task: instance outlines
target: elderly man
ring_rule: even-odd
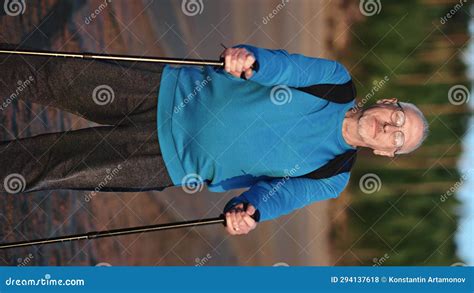
[[[347,185],[357,146],[372,148],[375,155],[390,156],[411,152],[420,146],[428,131],[427,122],[418,108],[411,104],[398,102],[395,98],[379,100],[374,106],[363,109],[355,106],[355,89],[348,72],[339,62],[289,53],[283,50],[269,50],[247,45],[241,45],[224,50],[225,68],[203,67],[187,67],[123,68],[117,64],[79,60],[63,60],[35,57],[2,56],[0,60],[1,68],[0,77],[4,85],[0,91],[3,97],[11,96],[20,80],[32,79],[31,83],[23,87],[17,98],[29,97],[31,101],[71,112],[106,126],[35,136],[0,143],[3,191],[11,191],[10,181],[14,178],[23,185],[20,191],[32,191],[50,189],[72,189],[106,191],[126,191],[159,190],[172,185],[182,186],[188,191],[202,184],[216,192],[245,187],[249,189],[229,202],[224,209],[228,232],[233,235],[245,234],[255,228],[257,222],[272,219],[317,201],[337,197]],[[98,91],[106,89],[105,95],[106,103]]]

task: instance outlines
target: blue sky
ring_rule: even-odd
[[[474,126],[474,117],[471,116],[468,127],[468,132],[464,138],[463,147],[463,154],[460,160],[459,167],[460,171],[464,174],[468,174],[466,180],[462,186],[458,191],[458,198],[463,202],[460,210],[461,220],[459,228],[456,236],[456,240],[458,244],[458,253],[459,255],[467,265],[474,266],[474,172],[466,172],[470,169],[472,170],[474,162]],[[471,96],[469,100],[469,105],[471,109],[474,109],[474,40],[474,20],[471,19],[469,27],[471,36],[471,40],[465,55],[465,61],[468,65],[468,72],[471,83]],[[474,14],[474,6],[471,6],[471,14]]]

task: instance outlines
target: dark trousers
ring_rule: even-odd
[[[146,65],[140,64],[134,65],[105,61],[10,55],[0,55],[0,102],[0,115],[8,104],[17,99],[28,99],[32,102],[61,109],[105,126],[93,127],[79,130],[45,134],[32,137],[0,142],[0,191],[11,193],[58,189],[66,189],[108,191],[129,191],[160,190],[172,184],[163,161],[157,135],[157,95],[163,67],[159,64]],[[1,48],[13,48],[8,45],[0,45]]]

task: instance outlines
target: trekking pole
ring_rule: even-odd
[[[64,242],[93,239],[110,237],[127,235],[139,233],[143,233],[159,231],[172,229],[201,226],[217,224],[225,224],[225,219],[223,215],[219,216],[220,217],[188,221],[178,222],[172,223],[151,225],[147,226],[142,226],[110,230],[89,232],[87,233],[62,236],[57,237],[23,241],[0,244],[0,249],[6,249],[40,245],[45,244],[50,244]]]
[[[75,234],[56,237],[33,240],[29,240],[0,244],[0,250],[5,249],[33,246],[45,244],[50,244],[64,242],[84,240],[103,238],[127,235],[140,233],[144,233],[160,231],[173,229],[186,228],[218,224],[222,224],[226,227],[226,219],[223,213],[219,217],[195,220],[153,225],[133,227],[110,230],[98,231],[91,232],[80,234]],[[260,219],[260,215],[258,211],[251,216],[257,223]],[[242,210],[246,211],[249,203],[244,203]],[[229,210],[225,206],[224,211]]]
[[[139,62],[160,63],[180,65],[203,66],[211,66],[224,67],[225,65],[224,59],[216,60],[181,59],[177,58],[153,57],[143,57],[127,55],[128,56],[118,55],[79,53],[68,53],[60,52],[40,51],[18,50],[0,50],[0,54],[11,54],[29,56],[51,57],[66,58],[74,58],[94,60],[124,61],[133,62]],[[259,65],[257,61],[250,67],[257,72]],[[244,72],[242,72],[241,77],[243,79],[247,79]]]
[[[204,66],[216,66],[223,67],[224,63],[223,59],[218,61],[214,60],[182,59],[176,58],[148,57],[129,56],[111,55],[104,54],[74,53],[53,52],[43,51],[12,50],[0,50],[0,54],[12,54],[28,56],[55,57],[70,58],[74,58],[96,60],[122,61],[139,62],[165,63],[168,64],[189,65]]]

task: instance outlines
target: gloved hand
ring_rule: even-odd
[[[245,78],[248,79],[253,75],[253,67],[255,63],[256,59],[254,55],[250,52],[244,48],[226,48],[220,57],[224,59],[225,69],[227,72],[236,77],[242,77],[242,73],[244,73]]]
[[[226,206],[224,210],[224,214],[226,221],[226,228],[227,232],[231,235],[244,235],[248,233],[256,228],[259,217],[259,213],[253,205],[249,203],[245,203],[231,204],[234,202],[230,201]]]

